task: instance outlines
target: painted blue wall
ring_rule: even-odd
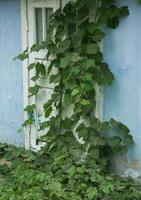
[[[130,129],[135,141],[135,146],[129,151],[128,156],[129,161],[137,159],[141,162],[141,93],[141,89],[140,85],[141,81],[141,13],[141,7],[133,0],[124,0],[124,4],[122,0],[120,4],[128,5],[130,10],[130,16],[123,20],[117,30],[109,30],[105,40],[104,49],[105,59],[109,64],[115,76],[114,84],[110,87],[106,87],[104,93],[104,118],[106,119],[114,118],[126,124]],[[17,130],[23,121],[23,94],[22,71],[22,63],[13,61],[13,57],[21,51],[21,16],[20,0],[0,0],[0,142],[7,142],[15,144],[23,144],[24,140],[23,134],[17,133]]]
[[[137,160],[141,163],[141,6],[138,5],[135,0],[123,0],[125,1],[120,1],[119,5],[128,5],[130,12],[130,16],[125,19],[123,19],[119,27],[115,30],[107,30],[108,35],[106,37],[104,47],[105,60],[109,63],[111,69],[115,75],[115,79],[114,84],[110,87],[106,87],[104,93],[105,98],[104,103],[104,118],[107,119],[114,118],[126,124],[130,129],[135,141],[134,147],[129,150],[128,155],[128,161]]]
[[[14,144],[23,144],[24,139],[23,135],[17,132],[17,130],[21,125],[23,121],[23,97],[22,68],[22,64],[18,62],[13,61],[13,59],[21,50],[21,12],[21,6],[19,0],[0,0],[0,142],[6,142]]]

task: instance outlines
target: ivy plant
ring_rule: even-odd
[[[39,139],[43,142],[47,142],[42,151],[50,154],[50,158],[55,165],[62,165],[62,161],[67,162],[68,156],[71,160],[71,166],[73,162],[77,164],[92,163],[92,165],[99,165],[105,169],[112,153],[119,152],[126,152],[129,145],[133,143],[132,137],[129,133],[129,129],[121,123],[113,119],[103,122],[95,117],[96,103],[96,85],[102,86],[111,85],[114,79],[114,76],[108,65],[104,60],[102,51],[100,46],[106,34],[104,30],[106,27],[114,29],[118,27],[120,19],[129,15],[129,11],[127,6],[117,7],[114,0],[110,0],[104,1],[79,0],[68,2],[63,8],[59,8],[53,15],[50,24],[46,40],[39,44],[32,45],[30,52],[37,52],[43,49],[46,51],[46,55],[45,59],[50,61],[47,67],[43,63],[33,63],[28,66],[29,71],[34,70],[36,75],[30,79],[35,82],[35,85],[29,88],[29,95],[32,96],[37,95],[43,87],[36,83],[44,76],[49,77],[50,83],[54,84],[54,89],[50,99],[43,106],[45,118],[46,120],[40,124],[40,129],[47,133]],[[23,125],[32,125],[34,122],[33,118],[31,114],[36,109],[36,105],[29,105],[25,110],[29,113],[29,118]],[[21,59],[27,58],[29,55],[28,49],[17,57]],[[73,111],[71,116],[68,117],[65,113],[70,104]],[[52,73],[52,69],[56,69],[56,74]],[[83,139],[83,144],[79,142],[79,138]],[[56,115],[52,115],[55,110]]]
[[[66,147],[69,152],[74,148],[78,148],[77,153],[82,154],[87,152],[86,160],[90,156],[94,155],[96,161],[100,162],[99,156],[104,156],[107,158],[113,152],[126,151],[128,146],[133,142],[132,138],[127,127],[121,123],[113,119],[109,121],[102,122],[95,117],[96,103],[96,85],[102,86],[111,85],[114,79],[114,76],[108,65],[104,60],[102,51],[100,46],[106,34],[104,30],[107,27],[114,29],[118,27],[120,19],[129,15],[129,11],[127,6],[120,7],[116,7],[114,0],[110,0],[104,1],[79,0],[68,2],[63,8],[59,8],[53,15],[50,24],[46,40],[39,44],[34,44],[29,52],[37,52],[43,49],[46,51],[46,55],[45,60],[50,61],[47,67],[43,63],[33,63],[28,66],[29,71],[34,70],[36,75],[30,79],[35,82],[35,85],[29,88],[29,95],[32,96],[37,95],[42,89],[38,82],[43,76],[49,78],[50,83],[54,84],[54,89],[50,99],[43,105],[44,113],[46,120],[41,123],[40,130],[47,130],[45,135],[40,139],[48,144],[43,148],[54,154],[58,148],[62,150]],[[34,120],[30,117],[36,108],[35,104],[27,106],[25,109],[29,115],[29,119],[23,125],[28,125],[34,123]],[[19,59],[28,58],[28,49],[18,56]],[[73,112],[69,117],[64,113],[70,105]],[[78,138],[83,138],[85,144],[80,144],[76,139],[75,134],[78,134]],[[51,73],[54,68],[56,72],[56,74]],[[56,115],[52,115],[55,110]],[[69,147],[67,147],[69,142]]]

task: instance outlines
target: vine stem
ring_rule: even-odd
[[[98,13],[97,13],[99,5],[99,0],[93,0],[91,1],[89,7],[90,5],[89,12],[89,21],[92,22],[96,23],[98,18]],[[98,153],[98,157],[100,157],[100,151],[99,147],[97,147]],[[90,147],[88,143],[88,147],[87,152],[89,148]],[[96,92],[96,89],[95,90]],[[95,99],[95,96],[94,97]]]
[[[96,22],[97,20],[97,11],[99,4],[99,0],[94,0],[90,2],[90,9],[89,7],[90,18],[89,16],[90,21]],[[93,8],[94,8],[94,9],[93,10]]]
[[[62,10],[62,0],[59,1],[59,2],[61,10]]]
[[[60,118],[60,125],[59,123],[60,127],[59,130],[60,128],[59,132],[60,130],[60,134],[61,136],[62,129],[61,125],[62,115],[62,108],[63,94],[63,82],[62,77],[63,79],[62,74],[62,69],[61,68],[57,69],[59,70],[60,77],[61,77],[59,86],[60,90],[59,94],[60,94],[59,102],[58,107],[59,114]],[[60,8],[62,12],[62,0],[60,0]]]

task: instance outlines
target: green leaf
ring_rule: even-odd
[[[81,105],[82,105],[86,106],[91,104],[89,100],[83,99],[80,100]]]
[[[33,113],[36,108],[36,105],[34,104],[30,105],[29,105],[23,110],[29,113]]]
[[[111,5],[107,10],[106,15],[107,13],[107,16],[111,19],[117,17],[119,17],[120,9],[118,9],[115,5]]]
[[[71,61],[71,55],[67,54],[65,57],[61,58],[60,67],[63,68],[67,67],[70,63]]]
[[[42,199],[44,198],[44,194],[42,190],[40,189],[42,191],[38,191],[34,192],[32,196],[33,200],[37,200]]]
[[[86,49],[87,54],[92,54],[92,55],[97,53],[99,49],[100,48],[96,45],[98,44],[95,44],[91,43],[90,45],[89,43]]]
[[[107,26],[114,29],[118,27],[119,23],[119,18],[117,17],[113,17],[115,18],[110,18],[107,23]]]
[[[91,177],[92,178],[90,178],[93,183],[101,183],[103,178],[100,174],[96,172],[92,172]]]
[[[52,100],[48,100],[47,103],[46,102],[43,106],[44,109],[48,109],[52,104],[53,103]]]
[[[100,25],[97,23],[92,22],[88,24],[87,29],[89,32],[89,33],[94,34],[96,30],[100,28]]]
[[[121,7],[120,11],[120,15],[123,16],[128,16],[129,14],[129,10],[127,6],[122,6],[124,7]]]
[[[54,75],[50,75],[50,83],[56,83],[60,82],[61,76],[60,78],[60,74],[56,74]]]
[[[52,111],[53,110],[51,106],[49,108],[45,109],[45,116],[47,119],[50,115]]]
[[[49,65],[48,64],[47,73],[48,76],[51,72],[52,68],[53,68],[55,63],[57,63],[55,61],[51,61]]]
[[[35,75],[37,76],[33,76],[31,79],[32,81],[36,81],[40,78],[39,75]]]
[[[34,69],[35,65],[35,63],[31,63],[28,67],[29,72],[30,70]]]
[[[25,120],[23,124],[21,125],[24,126],[28,126],[33,124],[34,120],[32,118],[28,118],[30,119]]]
[[[101,30],[99,29],[95,31],[93,36],[92,37],[93,41],[97,42],[103,40],[105,36],[105,33]]]
[[[88,199],[88,200],[92,200],[96,198],[98,194],[98,193],[97,189],[93,187],[89,187],[86,192]]]
[[[31,96],[33,96],[37,94],[41,88],[41,86],[37,85],[34,86],[29,88],[30,97]]]
[[[18,55],[18,56],[14,58],[14,60],[17,59],[21,60],[22,61],[23,61],[29,57],[28,53],[28,49],[27,49],[22,53]]]
[[[31,52],[37,52],[42,49],[42,45],[38,44],[34,44],[31,48]]]
[[[62,128],[70,130],[72,128],[73,122],[70,118],[65,118],[65,119],[61,121],[60,126],[61,124]]]
[[[108,182],[102,182],[101,186],[100,186],[103,192],[108,195],[109,193],[110,195],[110,192],[114,191],[114,187],[113,183],[106,181]]]
[[[70,40],[67,39],[61,42],[56,50],[57,55],[58,54],[61,54],[65,52],[65,51],[69,49],[71,43]]]
[[[73,177],[75,175],[76,171],[76,170],[75,166],[71,166],[71,167],[67,172],[69,176],[69,177]]]
[[[93,79],[93,77],[91,73],[85,73],[84,78],[83,76],[83,81],[92,81]]]
[[[79,92],[80,91],[76,88],[72,90],[74,91],[71,92],[71,96],[76,96]]]
[[[119,146],[122,141],[122,139],[121,138],[117,136],[114,136],[110,138],[108,142],[110,146],[114,147]]]
[[[78,29],[76,32],[71,35],[72,43],[74,47],[75,48],[79,48],[81,46],[81,42],[83,38],[85,33],[84,30]]]
[[[111,85],[114,79],[113,73],[111,72],[107,64],[106,63],[102,63],[101,66],[100,65],[103,74],[104,82],[107,84]]]
[[[61,183],[56,180],[56,181],[51,182],[48,186],[49,186],[49,189],[51,189],[53,193],[58,193],[58,196],[62,193],[63,189],[62,191],[62,187]]]
[[[92,67],[95,67],[95,60],[93,59],[87,59],[86,62],[86,68],[88,69]]]
[[[87,82],[82,83],[81,86],[81,91],[82,93],[89,92],[94,90],[94,86],[92,81],[92,83],[87,81]]]
[[[46,68],[44,64],[42,63],[37,62],[36,66],[35,64],[36,72],[38,74],[40,74],[44,76],[46,75]]]

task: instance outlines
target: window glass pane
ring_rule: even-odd
[[[48,30],[50,21],[51,17],[51,16],[53,13],[53,8],[46,8],[46,30],[47,28],[46,33]]]
[[[37,41],[35,42],[40,43],[43,41],[43,29],[42,14],[42,8],[36,8],[35,10],[36,24],[36,39]]]

